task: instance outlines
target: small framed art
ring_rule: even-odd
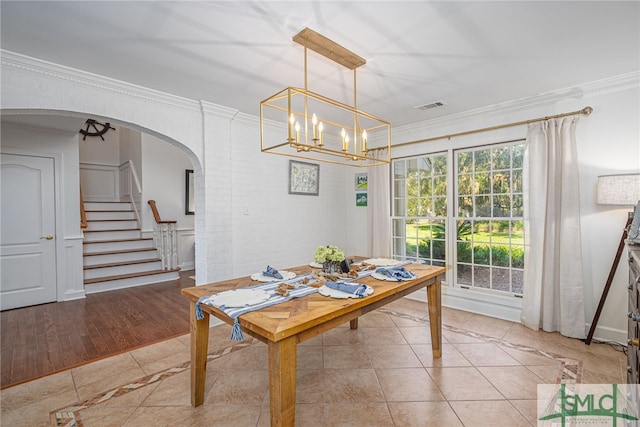
[[[313,195],[317,196],[319,193],[319,165],[311,163],[290,160],[289,167],[289,194],[304,195]]]

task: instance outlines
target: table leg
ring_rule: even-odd
[[[191,369],[191,402],[194,407],[202,405],[204,398],[204,392],[205,386],[209,331],[209,314],[203,311],[204,317],[202,320],[196,320],[195,309],[195,302],[190,302],[190,330],[191,334],[190,341]]]
[[[350,329],[352,330],[356,330],[358,327],[358,318],[357,318],[350,321]]]
[[[442,327],[441,304],[441,283],[439,275],[435,277],[435,282],[427,287],[428,310],[429,314],[430,329],[432,344],[432,353],[434,358],[440,358],[442,350]]]
[[[296,354],[297,338],[295,335],[276,342],[268,342],[269,381],[270,405],[271,427],[293,427],[295,423]]]

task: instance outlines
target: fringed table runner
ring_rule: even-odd
[[[282,280],[254,285],[248,286],[241,289],[251,289],[260,290],[273,294],[269,299],[261,303],[249,306],[239,307],[227,307],[223,305],[209,304],[209,299],[211,295],[204,296],[199,299],[196,304],[196,319],[201,320],[204,316],[200,304],[205,304],[216,307],[233,319],[234,323],[231,338],[233,340],[243,340],[243,335],[238,320],[239,316],[245,313],[257,310],[287,301],[294,298],[299,298],[319,291],[318,289],[310,286],[302,285],[296,288],[288,290],[290,294],[286,297],[273,293],[281,283],[285,283],[295,285],[303,279],[312,277],[310,273],[288,280]]]
[[[296,288],[289,290],[289,295],[285,297],[274,293],[281,283],[285,283],[295,285],[305,278],[312,279],[312,273],[308,273],[289,280],[281,280],[249,286],[241,289],[251,289],[260,290],[273,294],[269,299],[261,303],[249,306],[237,307],[228,307],[221,305],[210,303],[209,298],[213,295],[207,295],[200,298],[196,303],[196,319],[200,320],[205,317],[199,304],[206,304],[218,308],[230,317],[234,322],[231,337],[232,340],[241,340],[244,338],[238,321],[238,317],[243,314],[287,301],[294,298],[298,298],[318,292],[318,288],[305,285],[301,285]],[[367,270],[358,273],[358,277],[339,281],[340,282],[351,282],[371,275],[376,270]],[[409,263],[412,261],[404,261],[394,267],[398,267]]]

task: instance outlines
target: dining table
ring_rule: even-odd
[[[259,284],[249,276],[181,289],[181,294],[190,300],[190,313],[191,403],[195,408],[204,402],[206,370],[211,315],[231,325],[238,324],[243,332],[267,345],[271,426],[295,426],[296,361],[297,345],[345,323],[349,322],[351,329],[358,329],[358,318],[389,303],[426,287],[428,318],[429,322],[433,357],[440,358],[442,352],[441,279],[447,268],[419,263],[402,264],[404,269],[413,273],[415,277],[408,280],[380,280],[369,273],[355,280],[373,289],[373,294],[358,298],[334,298],[317,292],[245,313],[233,319],[220,308],[198,302],[203,297],[234,289],[240,289]],[[297,275],[308,275],[314,271],[310,264],[285,269]],[[365,257],[348,257],[356,262],[365,260]]]

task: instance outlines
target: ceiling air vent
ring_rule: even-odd
[[[443,106],[445,105],[443,102],[439,101],[435,102],[434,102],[416,106],[413,108],[420,110],[426,110]]]

